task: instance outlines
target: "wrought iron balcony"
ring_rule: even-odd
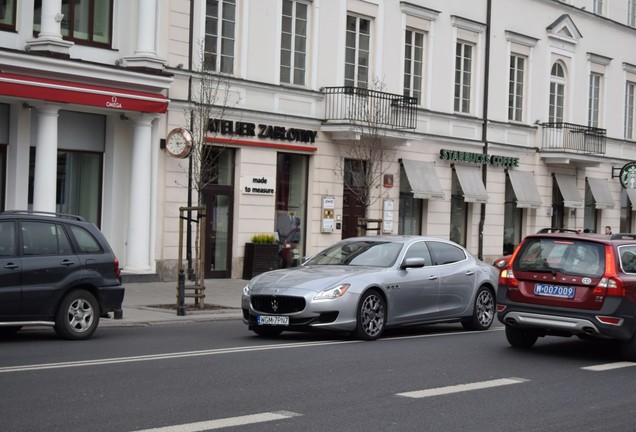
[[[417,125],[417,98],[410,97],[357,87],[347,86],[343,87],[326,87],[321,90],[326,95],[325,102],[325,121],[330,122],[345,122],[367,127],[387,127],[393,129],[415,129]]]
[[[606,129],[585,126],[560,122],[550,122],[541,124],[543,132],[542,141],[542,151],[557,151],[562,152],[595,155],[602,155],[606,153]]]

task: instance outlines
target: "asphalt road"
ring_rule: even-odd
[[[284,334],[278,339],[263,339],[252,334],[238,321],[211,322],[138,327],[103,328],[89,341],[73,342],[58,340],[50,329],[24,331],[10,339],[0,340],[0,431],[146,431],[156,429],[165,432],[215,430],[261,431],[265,430],[298,431],[635,431],[636,363],[622,363],[614,345],[556,338],[540,340],[530,352],[509,348],[500,325],[479,333],[464,332],[460,325],[439,325],[390,332],[385,338],[374,342],[362,342],[329,334]]]

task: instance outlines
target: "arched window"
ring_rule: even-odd
[[[561,123],[564,121],[564,112],[565,90],[566,79],[564,65],[558,61],[553,64],[551,71],[550,84],[549,115],[548,122]]]

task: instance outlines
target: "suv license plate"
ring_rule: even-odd
[[[574,287],[563,286],[544,284],[536,283],[534,289],[534,293],[535,295],[556,297],[563,298],[573,299],[576,291]]]
[[[257,324],[260,325],[289,326],[289,316],[269,316],[259,315],[257,318]]]

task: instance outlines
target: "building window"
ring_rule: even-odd
[[[400,174],[400,192],[399,209],[398,234],[403,235],[418,235],[422,234],[421,228],[423,200],[421,199],[414,198],[409,180],[404,167],[401,167]]]
[[[624,134],[624,138],[632,140],[634,139],[634,111],[636,87],[636,83],[630,82],[626,82],[625,103],[625,119]]]
[[[235,0],[206,0],[206,18],[204,52],[204,68],[209,70],[223,73],[232,74],[234,70],[235,33],[236,19],[236,4]]]
[[[90,222],[100,226],[101,206],[102,176],[103,157],[101,153],[93,153],[77,151],[63,151],[59,150],[57,156],[56,212],[70,214],[80,215]],[[33,205],[33,192],[35,165],[35,157],[36,149],[32,146],[30,150],[29,191],[28,203],[31,210]]]
[[[470,44],[462,42],[457,42],[456,46],[455,69],[455,81],[454,104],[454,108],[455,112],[466,113],[470,112],[472,66],[473,46]]]
[[[504,230],[503,253],[505,255],[512,254],[515,248],[521,241],[522,220],[523,216],[523,209],[517,207],[517,199],[510,179],[508,175],[506,175],[505,197],[504,210]]]
[[[594,73],[590,75],[589,87],[588,108],[588,126],[593,127],[599,127],[599,119],[601,80],[601,75]]]
[[[0,30],[16,31],[16,0],[0,0]]]
[[[602,15],[603,13],[603,0],[593,0],[593,11],[595,14]]]
[[[564,119],[565,82],[565,74],[564,69],[561,63],[557,62],[553,66],[551,72],[549,107],[549,122],[556,123],[562,123]]]
[[[304,250],[304,235],[306,223],[307,184],[308,172],[308,156],[285,153],[278,153],[277,158],[276,201],[277,218],[276,223],[276,229],[280,245],[280,268],[300,266]]]
[[[596,208],[596,204],[595,199],[592,192],[589,184],[586,179],[585,195],[584,214],[583,228],[588,232],[596,232],[597,221],[598,217],[598,211]]]
[[[353,87],[367,88],[369,83],[370,47],[370,32],[371,24],[369,19],[348,15],[346,25],[345,75],[344,86]]]
[[[621,204],[620,213],[620,225],[619,232],[626,233],[632,232],[632,224],[633,215],[632,204],[629,198],[625,189],[622,189],[621,194],[620,200]]]
[[[61,32],[63,37],[78,43],[86,43],[98,45],[106,45],[110,46],[111,42],[112,14],[112,0],[62,0],[62,10],[63,18],[61,24]],[[42,0],[35,0],[34,5],[34,23],[33,28],[35,33],[39,32],[41,28],[41,20]]]
[[[636,0],[629,0],[628,7],[628,17],[627,21],[629,26],[636,27]]]
[[[308,19],[308,5],[304,2],[288,0],[283,0],[282,13],[281,58],[280,73],[280,79],[282,83],[286,83],[304,86],[306,73],[307,43]]]
[[[464,196],[462,188],[455,170],[452,171],[452,180],[450,226],[450,240],[462,245],[466,247],[467,231],[468,209],[468,203],[464,201]]]
[[[409,97],[414,97],[421,104],[423,74],[424,34],[416,31],[407,29],[405,33],[405,48],[404,71],[404,96]]]
[[[519,122],[523,121],[523,108],[524,90],[525,68],[525,58],[521,56],[512,54],[510,58],[509,95],[508,119],[511,121],[515,121]]]
[[[0,211],[5,211],[5,200],[6,178],[6,145],[0,145]]]

